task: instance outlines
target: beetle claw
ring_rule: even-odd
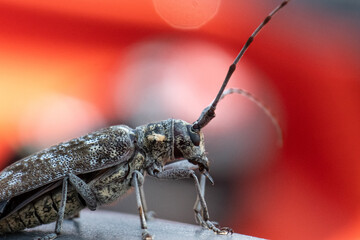
[[[205,220],[206,226],[204,226],[211,230],[215,233],[221,235],[226,235],[231,234],[229,235],[233,234],[233,230],[232,229],[228,227],[224,227],[220,228],[217,223],[207,220],[206,222]]]
[[[153,240],[153,236],[146,230],[144,230],[142,234],[142,240]]]

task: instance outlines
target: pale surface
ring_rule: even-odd
[[[85,210],[81,212],[81,217],[73,221],[68,220],[64,221],[62,233],[58,240],[65,240],[76,239],[83,240],[101,240],[116,239],[137,240],[141,239],[141,233],[139,217],[135,215],[125,214],[99,210],[92,212]],[[199,226],[157,219],[148,222],[148,230],[155,236],[154,240],[184,240],[182,239],[191,240],[203,239],[210,240],[259,240],[261,239],[253,237],[237,234],[235,233],[231,235],[216,235],[211,231],[204,229]],[[32,239],[38,236],[43,236],[47,233],[53,232],[55,224],[53,223],[24,231],[20,233],[6,235],[1,237],[1,239]]]

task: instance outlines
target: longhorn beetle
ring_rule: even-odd
[[[0,234],[9,233],[51,222],[56,221],[55,232],[38,239],[55,239],[60,233],[63,219],[72,217],[85,207],[94,210],[100,205],[111,203],[131,189],[135,188],[136,200],[140,218],[143,239],[152,239],[151,235],[147,230],[147,220],[149,216],[146,206],[143,188],[144,174],[163,179],[173,179],[192,178],[195,183],[197,198],[194,208],[196,221],[202,226],[209,229],[218,234],[228,234],[233,232],[229,227],[221,228],[209,219],[208,209],[204,197],[206,177],[213,184],[213,180],[209,174],[209,161],[205,154],[204,137],[201,131],[215,116],[215,110],[220,99],[231,93],[239,93],[253,101],[265,111],[275,125],[281,140],[281,131],[277,122],[268,109],[249,93],[240,89],[230,89],[224,92],[225,88],[239,61],[258,33],[277,11],[286,5],[289,1],[283,1],[278,7],[274,9],[256,29],[249,38],[233,62],[230,66],[224,81],[216,97],[210,105],[204,109],[199,118],[192,125],[182,120],[170,119],[155,123],[151,123],[132,129],[124,125],[112,126],[54,146],[26,157],[5,168],[0,174]],[[199,182],[194,170],[198,170],[201,174],[201,181]]]

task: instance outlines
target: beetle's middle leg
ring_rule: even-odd
[[[133,175],[132,176],[131,184],[135,189],[136,199],[140,218],[141,226],[143,230],[142,237],[144,240],[149,240],[153,239],[151,234],[147,231],[147,226],[144,205],[145,200],[143,191],[142,189],[141,191],[144,180],[144,176],[138,171],[134,171]]]

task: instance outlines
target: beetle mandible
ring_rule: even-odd
[[[256,36],[273,15],[289,2],[286,0],[276,7],[254,31],[230,66],[224,81],[216,97],[210,105],[204,109],[199,118],[192,125],[182,120],[170,119],[137,127],[133,129],[123,125],[112,126],[54,146],[26,157],[5,168],[0,174],[0,234],[14,232],[44,224],[56,221],[55,231],[39,239],[55,239],[60,233],[63,219],[73,217],[82,209],[86,207],[94,211],[97,206],[113,202],[132,188],[135,188],[136,200],[140,218],[143,239],[152,239],[151,235],[147,230],[147,220],[149,216],[147,211],[143,189],[144,175],[147,174],[154,177],[164,179],[171,179],[192,178],[195,183],[197,198],[194,208],[196,221],[202,226],[218,234],[228,234],[233,232],[229,227],[221,228],[209,219],[208,209],[204,197],[206,177],[212,183],[214,182],[209,174],[209,162],[205,154],[204,137],[201,131],[215,116],[216,107],[219,101],[228,94],[237,93],[245,96],[260,106],[274,123],[281,140],[281,131],[277,122],[268,109],[249,93],[240,89],[232,89],[224,90],[235,69],[237,64]],[[201,174],[200,184],[194,170],[198,170]]]

